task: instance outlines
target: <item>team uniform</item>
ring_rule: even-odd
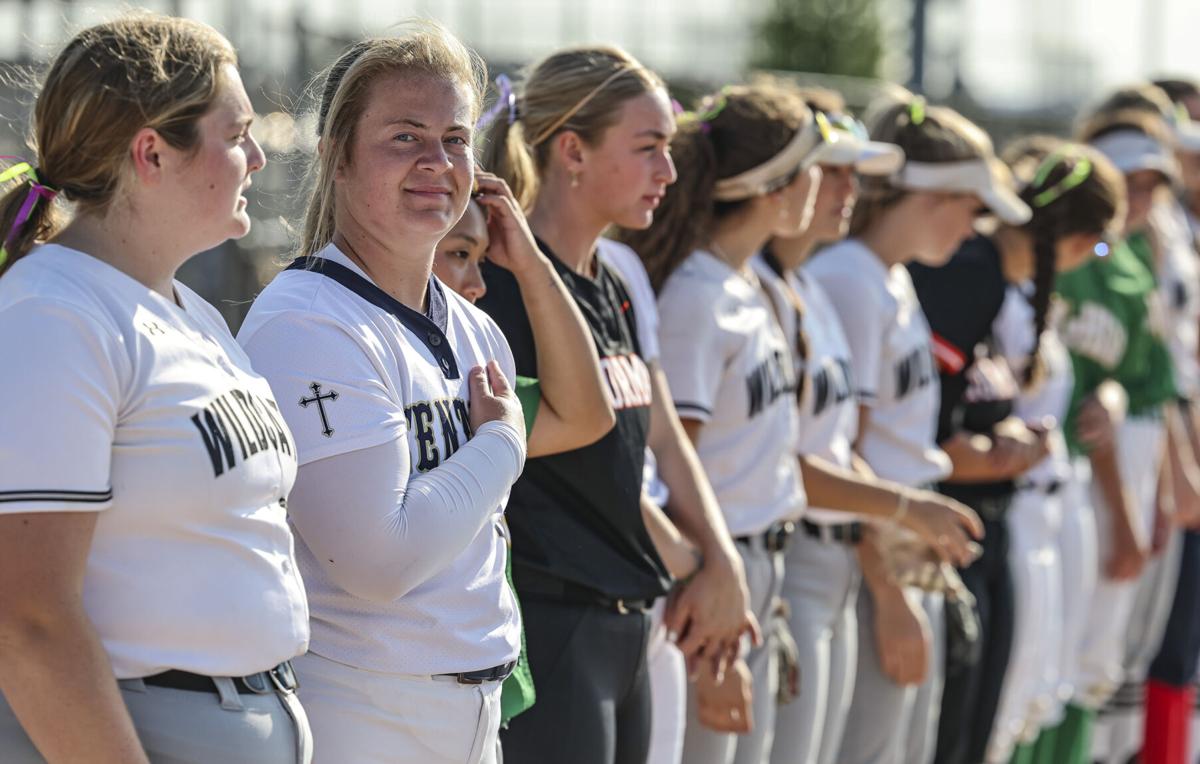
[[[907,270],[900,266],[888,267],[860,241],[850,238],[819,253],[803,270],[823,288],[839,317],[849,345],[858,405],[870,408],[870,421],[856,448],[879,477],[910,486],[927,486],[950,474],[950,459],[936,446],[935,435],[940,393],[931,348],[931,335]],[[943,618],[941,594],[911,594],[920,597],[935,634],[929,675],[920,687],[899,687],[883,674],[874,639],[874,604],[867,590],[858,599],[859,645],[854,692],[842,745],[836,760],[848,764],[925,763],[933,755],[942,681]]]
[[[944,442],[960,433],[991,433],[995,425],[1012,413],[1017,387],[1005,361],[994,350],[993,325],[1001,311],[1007,290],[999,250],[989,238],[978,236],[964,243],[947,263],[937,269],[915,263],[908,265],[925,315],[932,329],[940,376],[941,404],[938,420],[938,442]],[[974,598],[980,624],[976,660],[947,664],[935,762],[942,764],[983,761],[1001,690],[1001,683],[1009,660],[1013,631],[1013,591],[1010,573],[1006,516],[1016,490],[1012,480],[967,483],[941,482],[939,491],[970,506],[981,516],[985,530],[982,555],[962,571],[962,580]],[[948,656],[966,652],[964,645],[948,644]],[[949,630],[947,639],[958,640],[955,630]],[[990,365],[988,373],[981,373],[980,364]]]
[[[574,761],[604,763],[645,760],[651,719],[646,654],[650,628],[649,608],[668,589],[668,576],[644,527],[640,502],[652,390],[637,336],[635,318],[625,286],[600,258],[592,278],[573,272],[543,242],[539,242],[583,315],[596,346],[617,419],[614,428],[593,444],[563,453],[529,460],[510,500],[509,526],[513,537],[513,578],[526,618],[526,637],[538,703],[512,721],[501,737],[506,762]],[[536,375],[537,355],[530,324],[515,278],[505,270],[485,263],[487,292],[478,305],[493,317],[510,342],[519,374]]]
[[[1067,660],[1063,647],[1065,634],[1078,629],[1079,613],[1069,622],[1065,619],[1066,607],[1078,607],[1078,600],[1090,600],[1090,591],[1083,590],[1080,582],[1094,582],[1095,575],[1076,570],[1064,574],[1061,550],[1064,531],[1064,492],[1072,470],[1063,432],[1057,426],[1049,435],[1049,455],[1022,476],[1006,520],[1009,539],[1009,562],[1014,582],[1014,627],[1013,646],[987,755],[987,762],[1007,761],[1015,746],[1034,742],[1041,727],[1058,723],[1065,698],[1060,694],[1061,664]],[[1016,401],[1013,413],[1026,422],[1044,421],[1048,416],[1061,423],[1067,412],[1073,384],[1070,357],[1057,334],[1054,308],[1039,343],[1030,301],[1034,286],[1028,284],[1010,286],[994,329],[997,345],[1018,378],[1023,380],[1031,362],[1039,365],[1032,383],[1023,388]],[[1036,344],[1037,360],[1029,358]],[[1070,597],[1064,597],[1064,586],[1070,589]]]
[[[684,655],[669,638],[663,622],[665,599],[659,601],[652,612],[651,640],[646,654],[653,712],[651,721],[650,744],[645,764],[679,764],[682,760],[686,714],[687,680]],[[608,239],[601,239],[597,244],[597,253],[624,281],[635,314],[637,334],[645,361],[649,364],[657,363],[659,356],[657,303],[647,273],[638,255],[629,247]],[[653,453],[647,448],[643,488],[652,502],[665,509],[670,491],[658,476]]]
[[[795,378],[791,352],[762,285],[748,265],[739,272],[706,250],[696,250],[668,277],[659,295],[661,362],[681,419],[698,421],[703,425],[695,446],[744,562],[753,611],[761,624],[769,624],[782,583],[785,542],[804,507],[804,493],[794,452],[796,435]],[[713,731],[699,724],[695,696],[690,697],[683,759],[690,764],[722,763],[759,764],[771,752],[778,677],[775,639],[766,637],[762,646],[751,648],[745,658],[754,679],[753,732],[739,736]]]
[[[1165,439],[1160,407],[1176,395],[1170,356],[1162,338],[1163,319],[1152,275],[1124,241],[1108,255],[1058,279],[1058,291],[1068,306],[1061,336],[1071,352],[1075,384],[1070,412],[1064,430],[1077,461],[1076,480],[1082,484],[1087,472],[1085,449],[1074,439],[1076,414],[1080,402],[1104,379],[1112,379],[1124,386],[1129,398],[1127,418],[1117,431],[1116,448],[1122,479],[1146,539],[1151,535],[1154,519],[1154,502]],[[1085,623],[1083,644],[1074,681],[1075,705],[1085,712],[1099,707],[1124,679],[1125,630],[1136,599],[1136,582],[1116,582],[1100,577]],[[1096,529],[1101,570],[1108,553],[1111,524],[1099,486],[1092,484],[1090,504],[1096,508]]]
[[[509,380],[515,376],[511,355],[498,328],[481,312],[431,278],[426,313],[409,309],[383,292],[332,243],[315,256],[300,259],[271,282],[254,303],[238,338],[275,391],[296,439],[301,467],[289,512],[299,535],[298,557],[310,596],[313,632],[310,653],[297,663],[314,728],[317,757],[326,761],[490,762],[497,759],[501,682],[512,669],[520,647],[520,623],[515,600],[505,578],[507,547],[502,517],[508,490],[523,466],[525,444],[513,426],[492,421],[471,432],[467,371],[495,359]]]
[[[7,387],[0,406],[5,435],[0,444],[0,509],[1,513],[96,512],[96,522],[84,573],[82,602],[108,657],[134,724],[151,761],[306,762],[312,755],[306,716],[292,693],[288,660],[304,651],[309,637],[308,612],[284,505],[296,474],[295,445],[267,383],[255,373],[217,312],[183,284],[173,282],[178,305],[96,258],[58,245],[42,245],[14,264],[0,281],[0,351],[6,362]],[[0,696],[0,749],[6,762],[43,761]]]
[[[799,532],[787,549],[782,596],[788,607],[788,626],[797,647],[801,690],[797,697],[777,709],[772,764],[835,764],[854,688],[858,646],[857,604],[861,573],[854,546],[862,536],[861,519],[851,513],[809,505]],[[806,339],[807,359],[796,364],[803,391],[799,401],[799,432],[795,447],[796,454],[815,456],[840,467],[852,469],[852,445],[857,434],[858,412],[850,350],[836,311],[816,281],[801,270],[784,273],[768,252],[751,261],[759,278],[774,285],[772,294],[798,298],[782,300],[775,306],[786,336],[793,339],[801,329]]]

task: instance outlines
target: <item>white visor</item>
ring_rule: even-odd
[[[837,131],[837,141],[817,147],[815,163],[820,164],[842,166],[853,166],[857,172],[864,175],[877,176],[891,175],[899,170],[903,164],[905,156],[903,150],[897,145],[883,142],[864,140],[844,131]]]
[[[1030,220],[1032,213],[1028,205],[1017,196],[1013,189],[1014,184],[1006,167],[997,159],[979,159],[933,163],[929,162],[907,161],[901,170],[892,177],[892,184],[902,189],[974,194],[1002,221],[1011,225],[1022,225]]]
[[[798,171],[805,171],[815,163],[816,149],[825,142],[814,120],[810,120],[801,127],[791,141],[777,154],[762,164],[732,177],[718,180],[715,185],[713,198],[718,201],[735,201],[747,199],[772,191],[781,180]]]
[[[1106,155],[1121,172],[1127,174],[1143,170],[1153,170],[1163,174],[1172,184],[1180,176],[1177,161],[1169,148],[1145,133],[1135,130],[1122,130],[1117,132],[1106,134],[1092,141],[1092,146]]]

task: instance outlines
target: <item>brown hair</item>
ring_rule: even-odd
[[[1021,186],[1020,196],[1030,207],[1033,217],[1021,228],[1032,237],[1035,262],[1034,293],[1030,299],[1034,311],[1035,339],[1024,374],[1027,385],[1035,381],[1041,367],[1037,361],[1041,337],[1045,330],[1056,276],[1056,244],[1061,238],[1079,233],[1103,235],[1121,224],[1125,213],[1124,181],[1122,175],[1102,153],[1084,144],[1067,142],[1047,135],[1030,135],[1015,141],[1004,151],[1004,157]],[[1045,194],[1061,183],[1085,161],[1092,169],[1083,181],[1048,198]]]
[[[811,110],[823,112],[827,114],[841,114],[847,112],[847,105],[844,97],[837,91],[815,86],[797,88],[797,93]]]
[[[1135,108],[1129,108],[1108,112],[1098,112],[1081,124],[1075,139],[1082,143],[1090,143],[1106,135],[1118,132],[1131,131],[1143,133],[1167,147],[1173,145],[1173,138],[1167,123],[1159,113],[1150,110]]]
[[[672,145],[678,176],[677,182],[669,186],[649,228],[641,231],[621,231],[619,237],[640,254],[655,290],[659,290],[670,274],[696,247],[710,237],[715,223],[744,206],[748,200],[720,202],[713,199],[716,181],[735,176],[764,163],[782,151],[811,120],[811,113],[792,89],[761,82],[753,85],[728,87],[703,101],[697,118],[680,120],[679,130]]]
[[[410,72],[447,78],[465,86],[472,101],[471,122],[479,115],[487,79],[486,68],[481,58],[441,26],[432,21],[409,22],[409,33],[398,36],[365,40],[351,46],[318,78],[321,94],[317,109],[317,121],[321,150],[309,173],[309,192],[299,252],[306,255],[316,253],[333,239],[336,207],[333,178],[339,166],[349,161],[358,123],[366,106],[366,96],[370,87],[380,76],[400,72]]]
[[[80,212],[102,214],[111,203],[125,174],[131,140],[141,128],[153,128],[172,148],[194,150],[199,142],[198,121],[210,108],[222,84],[220,70],[224,64],[236,64],[236,55],[228,41],[212,28],[196,21],[138,12],[79,32],[63,49],[52,64],[37,95],[29,138],[40,183],[56,190]],[[37,201],[31,215],[7,247],[8,260],[0,265],[0,272],[27,253],[36,241],[48,239],[63,226],[50,201]],[[0,231],[9,232],[31,188],[31,180],[22,175],[20,182],[8,190],[0,201]]]
[[[994,153],[991,140],[982,129],[949,107],[927,105],[921,97],[905,92],[899,95],[890,95],[868,108],[868,129],[872,139],[898,145],[904,150],[906,162],[942,163],[990,158]],[[851,237],[860,235],[874,224],[882,214],[911,192],[893,185],[889,178],[881,176],[865,176],[860,179],[861,188],[859,200],[855,207],[849,228]]]
[[[1180,104],[1190,98],[1200,98],[1200,83],[1194,80],[1185,78],[1165,78],[1153,80],[1153,84],[1165,93],[1173,103]]]
[[[659,76],[643,66],[627,52],[615,46],[591,46],[565,49],[552,54],[535,64],[525,77],[517,101],[517,120],[497,119],[490,129],[483,162],[508,183],[519,203],[527,211],[532,207],[539,191],[539,178],[548,165],[553,137],[565,131],[575,132],[588,145],[598,145],[607,129],[616,123],[622,106],[626,101],[665,86]]]

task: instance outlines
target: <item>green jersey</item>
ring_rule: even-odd
[[[1086,451],[1075,437],[1076,418],[1080,402],[1094,391],[1103,381],[1111,379],[1122,385],[1128,395],[1130,416],[1157,416],[1164,403],[1176,397],[1173,366],[1164,338],[1164,316],[1153,273],[1126,241],[1113,246],[1108,257],[1096,258],[1076,271],[1058,276],[1056,289],[1066,308],[1060,334],[1071,353],[1075,382],[1070,409],[1064,428],[1072,452],[1078,454]]]

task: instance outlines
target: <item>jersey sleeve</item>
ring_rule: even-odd
[[[813,269],[812,275],[819,284],[837,313],[850,350],[852,370],[857,387],[856,394],[861,405],[871,406],[877,401],[880,385],[884,336],[896,318],[896,306],[881,288],[865,287],[860,276],[847,270]]]
[[[536,378],[538,372],[536,348],[530,322],[517,281],[511,273],[501,267],[485,262],[482,268],[488,291],[477,301],[476,306],[487,314],[501,333],[513,358],[516,373]]]
[[[602,258],[623,281],[632,304],[641,353],[645,361],[657,360],[660,356],[659,335],[659,319],[655,296],[644,267],[640,259],[632,249],[617,242],[602,239],[598,246]]]
[[[711,420],[717,395],[727,364],[725,342],[710,295],[698,293],[676,281],[666,285],[658,303],[659,315],[660,365],[667,378],[673,401],[680,417],[705,422]]]
[[[29,298],[0,310],[0,350],[5,376],[0,403],[0,513],[106,510],[112,504],[111,456],[122,400],[122,372],[128,373],[129,359],[116,332],[105,330],[105,323],[66,303]]]
[[[252,332],[238,335],[255,370],[267,379],[296,442],[299,465],[402,438],[406,425],[400,392],[395,390],[385,367],[396,362],[384,349],[383,343],[370,343],[368,339],[326,317],[296,311],[283,312],[267,319]]]

